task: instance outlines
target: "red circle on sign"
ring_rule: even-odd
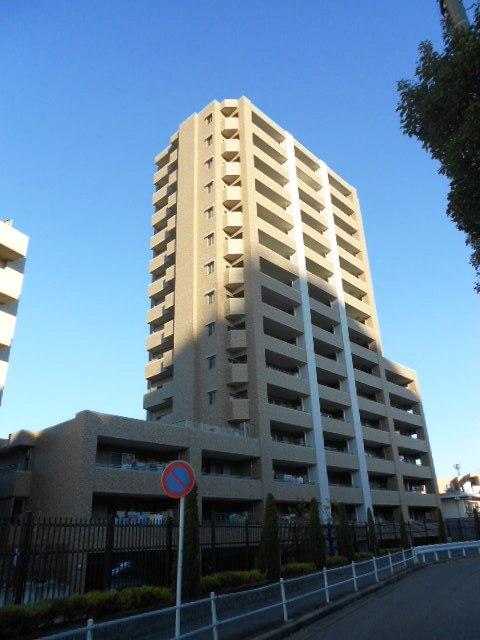
[[[195,473],[193,467],[187,462],[181,460],[177,460],[168,464],[164,470],[161,477],[161,486],[166,495],[172,498],[180,499],[188,495],[193,488],[195,483]]]

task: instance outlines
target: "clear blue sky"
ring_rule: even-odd
[[[437,0],[369,0],[273,1],[230,3],[215,1],[49,1],[18,0],[1,3],[0,215],[13,217],[16,226],[31,236],[25,283],[0,421],[1,435],[23,428],[39,429],[67,419],[83,408],[142,418],[145,352],[151,184],[154,155],[162,149],[181,121],[215,98],[247,96],[359,189],[386,356],[418,369],[438,476],[453,475],[452,465],[460,461],[463,470],[479,470],[479,297],[473,293],[473,275],[463,238],[445,216],[447,184],[418,143],[402,136],[396,111],[396,80],[413,75],[418,43],[425,38],[441,41]]]

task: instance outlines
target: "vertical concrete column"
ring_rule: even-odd
[[[286,133],[285,146],[287,153],[287,165],[289,177],[289,187],[291,198],[291,205],[290,209],[294,224],[294,234],[296,249],[296,259],[299,272],[299,288],[301,296],[301,309],[304,331],[305,348],[307,356],[307,367],[311,410],[313,423],[314,445],[316,457],[317,479],[322,516],[324,520],[330,513],[331,506],[326,461],[320,405],[311,319],[304,245],[302,223],[298,190],[298,186],[293,137]]]
[[[347,374],[347,380],[351,403],[352,420],[354,428],[356,446],[359,464],[359,474],[363,498],[363,504],[357,515],[366,522],[368,508],[372,508],[372,503],[363,439],[363,433],[360,418],[354,373],[348,328],[348,320],[345,307],[344,295],[335,229],[335,224],[328,177],[328,170],[325,163],[321,162],[320,174],[325,205],[325,210],[328,226],[327,232],[331,247],[329,258],[333,268],[333,284],[335,288],[338,303],[344,352]]]

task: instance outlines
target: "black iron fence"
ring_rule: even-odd
[[[10,603],[25,603],[95,590],[120,589],[130,586],[151,585],[171,585],[174,572],[178,529],[176,524],[170,521],[161,524],[151,523],[34,518],[29,514],[25,520],[0,522],[0,606]],[[203,574],[232,569],[251,569],[258,567],[258,555],[262,524],[248,521],[232,524],[211,521],[200,523],[200,540]],[[280,523],[281,558],[283,563],[308,561],[308,522],[296,521]],[[436,522],[408,522],[407,531],[412,543],[418,545],[436,542],[438,538],[438,526]],[[400,526],[395,523],[376,524],[380,548],[397,547],[400,543]],[[453,540],[474,539],[473,520],[446,520],[448,535]],[[367,527],[363,524],[351,524],[352,534],[356,551],[367,551]],[[337,552],[337,527],[332,523],[323,526],[327,551],[331,556]]]

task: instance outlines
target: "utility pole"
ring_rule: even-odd
[[[461,0],[439,0],[439,4],[442,17],[456,29],[468,29],[470,25],[466,11]]]

